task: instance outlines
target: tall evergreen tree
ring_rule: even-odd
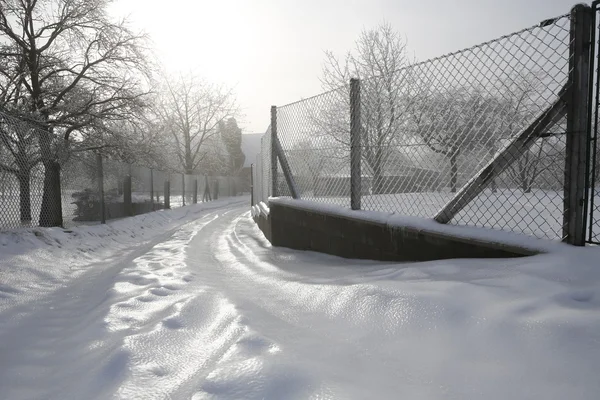
[[[229,156],[228,171],[230,175],[236,175],[244,165],[245,157],[241,147],[242,139],[242,131],[237,124],[236,119],[232,117],[219,124],[219,129],[221,133],[221,137],[226,148]]]

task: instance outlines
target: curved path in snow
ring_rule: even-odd
[[[599,393],[600,340],[599,285],[588,282],[564,282],[559,265],[554,268],[545,256],[521,260],[460,260],[413,264],[392,264],[347,260],[312,253],[272,248],[252,222],[246,205],[209,211],[112,261],[89,267],[87,272],[32,306],[15,311],[0,329],[0,399],[350,399],[398,398],[491,399],[591,399]]]

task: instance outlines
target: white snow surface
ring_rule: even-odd
[[[0,234],[0,399],[505,399],[597,399],[600,392],[600,249],[555,247],[547,254],[518,259],[464,259],[402,264],[352,260],[270,246],[251,219],[246,197],[147,214],[98,226],[74,228],[71,233],[58,229],[33,229]]]

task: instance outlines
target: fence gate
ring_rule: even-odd
[[[592,2],[592,7],[594,26],[591,41],[591,48],[594,55],[592,66],[595,71],[591,74],[592,86],[595,92],[592,101],[590,115],[592,119],[589,137],[589,152],[587,162],[588,177],[586,194],[587,198],[586,204],[589,210],[586,237],[587,242],[595,244],[600,244],[600,181],[600,167],[598,134],[600,119],[598,114],[600,110],[600,51],[598,38],[600,40],[600,0]]]

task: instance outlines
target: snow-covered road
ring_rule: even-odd
[[[11,284],[0,285],[0,299],[8,301],[0,314],[0,399],[350,399],[398,398],[415,399],[596,399],[600,389],[600,275],[596,248],[513,260],[458,260],[411,264],[393,264],[350,260],[271,247],[251,220],[246,202],[186,215],[163,233],[92,262],[74,264],[78,273],[36,287],[39,296],[30,296]]]

